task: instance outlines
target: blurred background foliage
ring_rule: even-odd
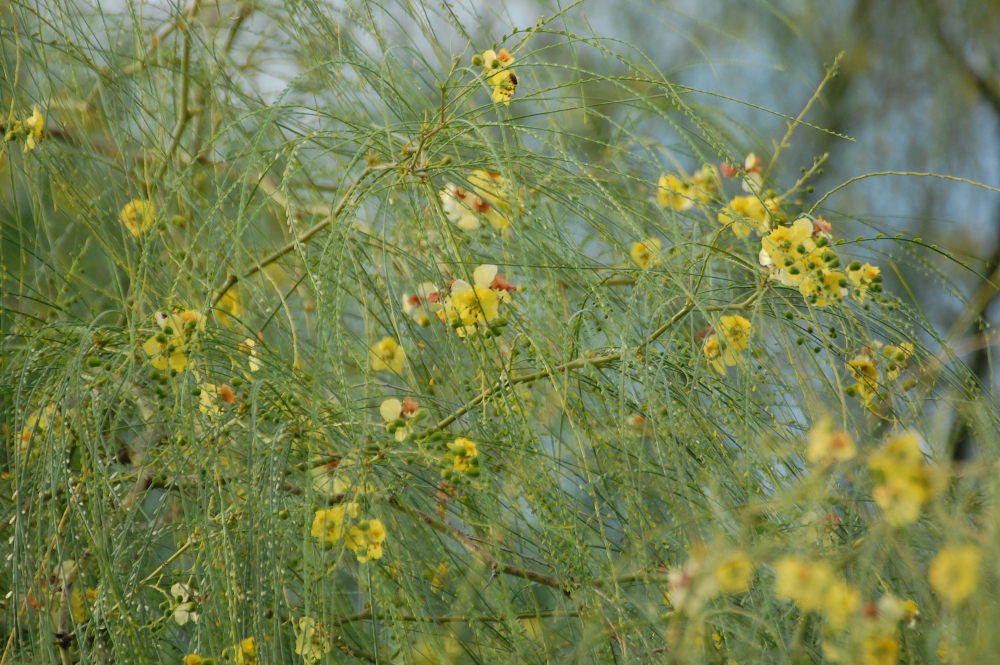
[[[990,349],[1000,260],[1000,74],[1000,7],[994,2],[362,2],[7,2],[1,9],[4,131],[39,107],[47,123],[41,145],[24,152],[18,135],[1,157],[2,281],[4,486],[3,662],[179,662],[184,655],[231,661],[403,662],[857,662],[827,652],[836,641],[762,584],[678,613],[677,576],[728,552],[762,563],[798,550],[838,562],[869,603],[891,594],[917,600],[927,622],[896,646],[906,663],[947,662],[946,645],[994,654],[999,637],[986,630],[999,612],[940,607],[926,583],[926,562],[940,545],[967,536],[994,552],[997,428]],[[955,176],[872,176],[832,193],[820,210],[850,258],[881,265],[888,294],[878,305],[808,308],[795,290],[764,290],[754,243],[734,240],[714,223],[655,204],[659,173],[742,160],[751,151],[768,163],[768,185],[785,192],[822,155],[822,166],[790,204],[792,215],[857,175],[891,171]],[[828,412],[870,452],[896,427],[916,429],[935,464],[974,460],[910,531],[886,525],[868,497],[874,483],[858,460],[833,481],[802,463],[804,431]],[[480,264],[495,264],[514,286],[507,331],[467,340],[422,325],[399,306],[423,282],[472,279]],[[889,390],[877,408],[864,410],[844,392],[845,363],[868,344],[916,341],[917,391]],[[459,233],[439,209],[445,184],[476,188],[476,168],[501,174],[514,232]],[[323,548],[316,512],[355,505],[362,523],[385,522],[386,557],[360,563],[353,548]],[[728,309],[748,313],[755,331],[747,362],[720,378],[702,358],[702,341]],[[494,105],[473,55],[502,45],[514,50],[519,87],[511,106]],[[156,311],[194,312],[184,357],[155,368],[146,346],[166,331]],[[384,399],[406,397],[426,411],[412,438],[394,442],[379,414]],[[634,241],[663,237],[663,263],[638,272],[627,257]],[[405,370],[373,366],[369,348],[389,336],[405,346]],[[457,436],[478,441],[483,475],[458,473]],[[824,87],[771,168],[781,138],[824,80]],[[129,233],[142,217],[131,201],[153,202],[150,233]]]

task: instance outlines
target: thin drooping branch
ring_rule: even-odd
[[[382,621],[387,620],[417,623],[434,623],[438,624],[457,623],[471,623],[478,622],[487,623],[504,622],[510,620],[522,620],[548,618],[580,617],[580,610],[548,610],[533,612],[526,612],[513,615],[456,615],[428,616],[397,614],[376,614],[370,609],[356,614],[338,619],[327,624],[328,627],[335,627],[351,623],[363,621]]]
[[[558,578],[550,575],[512,564],[499,561],[470,536],[459,529],[448,524],[428,514],[404,504],[394,497],[390,496],[387,500],[388,505],[405,514],[426,524],[434,530],[453,538],[461,544],[472,554],[495,571],[529,580],[564,592],[569,594],[569,585]]]
[[[368,176],[378,171],[383,171],[397,167],[393,165],[367,166],[358,177],[345,191],[337,203],[328,213],[326,217],[280,248],[272,252],[241,273],[230,272],[226,279],[213,296],[212,306],[217,305],[227,291],[240,281],[248,279],[294,250],[307,244],[311,239],[334,223],[351,204],[355,193]],[[271,191],[265,190],[271,198],[280,203],[285,198],[276,188]],[[309,208],[308,211],[315,212],[315,208]]]
[[[630,350],[625,350],[602,354],[585,353],[578,357],[554,366],[519,376],[503,378],[492,386],[484,390],[434,425],[417,434],[415,438],[420,439],[443,429],[491,397],[512,386],[529,383],[586,367],[598,367],[613,362],[622,360]],[[694,301],[689,299],[676,313],[648,336],[646,340],[630,351],[636,354],[642,354],[648,346],[657,340],[696,307]],[[756,290],[747,300],[729,305],[699,307],[699,311],[707,312],[716,311],[743,310],[749,309],[763,293],[763,288]]]

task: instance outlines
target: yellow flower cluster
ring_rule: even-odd
[[[205,320],[203,315],[193,310],[188,309],[170,313],[162,311],[155,313],[154,318],[161,331],[148,338],[143,345],[143,350],[151,359],[151,364],[158,370],[170,370],[173,374],[183,371],[188,364],[188,353],[198,331],[204,328]]]
[[[914,522],[919,518],[922,506],[932,495],[932,481],[930,469],[924,462],[919,440],[914,432],[903,432],[889,437],[878,450],[869,457],[868,466],[878,483],[873,490],[873,498],[881,509],[887,523],[893,526],[901,526]]]
[[[880,388],[880,374],[874,349],[867,347],[846,364],[854,380],[847,388],[847,393],[855,396],[866,405],[870,404],[877,395]],[[914,345],[910,342],[899,344],[882,345],[877,343],[873,345],[878,351],[878,361],[884,363],[884,384],[891,384],[898,378],[913,354]]]
[[[8,130],[4,137],[4,142],[9,142],[23,137],[24,141],[23,152],[27,153],[37,147],[43,137],[45,125],[45,118],[38,107],[34,105],[32,115],[22,121],[14,120],[10,123]]]
[[[710,164],[705,164],[696,171],[690,179],[682,179],[673,174],[663,174],[659,177],[657,192],[657,201],[661,206],[679,211],[687,211],[696,205],[706,203],[714,199],[720,191],[721,183],[717,168]]]
[[[761,240],[760,261],[762,265],[772,266],[782,284],[796,288],[809,303],[821,307],[841,300],[847,293],[848,279],[843,272],[836,269],[840,264],[836,254],[830,249],[827,235],[815,232],[813,221],[807,217],[801,217],[789,226],[778,226]]]
[[[856,396],[866,405],[870,404],[877,393],[879,384],[879,371],[870,353],[866,350],[856,356],[846,364],[854,380],[853,384],[847,388],[848,393]]]
[[[514,288],[507,284],[495,265],[485,264],[477,267],[473,272],[473,285],[461,279],[452,282],[448,296],[436,311],[438,318],[455,329],[459,336],[465,337],[477,334],[481,328],[485,336],[500,335],[500,329],[507,324],[506,318],[499,318],[499,306],[510,301],[510,293]]]
[[[345,544],[356,556],[359,563],[364,563],[370,560],[383,558],[383,543],[386,537],[386,530],[380,519],[371,519],[349,528],[345,538]]]
[[[347,521],[356,519],[360,512],[360,505],[354,501],[346,504],[340,504],[316,511],[311,528],[311,535],[325,546],[333,545],[343,538],[348,549],[354,552],[359,562],[364,563],[372,559],[380,559],[383,554],[383,546],[386,536],[386,529],[380,519],[370,519],[348,526]]]
[[[477,168],[467,178],[469,189],[447,182],[445,187],[438,193],[446,218],[462,230],[471,231],[479,229],[484,221],[499,231],[506,231],[511,228],[512,198],[510,188],[503,175]]]
[[[344,504],[339,504],[328,508],[316,510],[311,528],[311,535],[325,545],[332,545],[339,541],[345,533],[345,521],[348,517],[357,518],[361,507],[355,502]]]
[[[515,59],[507,50],[502,48],[497,52],[490,50],[484,51],[479,58],[484,70],[484,75],[488,83],[492,88],[492,102],[508,105],[516,90],[518,79],[515,71],[512,67]]]
[[[751,326],[750,321],[740,315],[734,314],[720,317],[720,323],[717,329],[706,337],[703,346],[703,352],[715,370],[721,374],[726,373],[726,368],[738,365],[743,359],[743,352],[747,347]]]
[[[453,470],[457,472],[475,476],[479,474],[479,464],[477,444],[473,441],[467,438],[459,437],[448,445],[448,456],[451,458]]]

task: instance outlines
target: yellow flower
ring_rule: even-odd
[[[27,131],[24,148],[25,153],[35,148],[42,138],[45,125],[45,119],[37,106],[34,106],[32,115],[24,121],[23,126]]]
[[[715,576],[721,591],[725,593],[745,593],[749,588],[754,570],[753,563],[746,553],[739,551],[735,551],[723,558],[715,568]]]
[[[727,208],[719,212],[717,216],[718,222],[725,226],[731,226],[737,237],[746,237],[751,229],[744,223],[749,220],[760,233],[767,233],[769,229],[769,219],[768,210],[757,196],[736,196],[730,202]]]
[[[470,286],[466,283],[462,282],[457,290],[453,287],[452,293],[448,308],[451,320],[456,321],[466,328],[474,327],[476,323],[489,323],[498,317],[499,298],[494,290],[478,286]]]
[[[842,430],[833,430],[831,417],[824,417],[809,431],[806,458],[809,462],[827,465],[852,459],[856,453],[856,447],[854,441],[848,433]]]
[[[914,346],[913,342],[906,342],[898,345],[887,345],[883,347],[881,351],[886,360],[886,365],[885,372],[886,382],[894,382],[913,354]]]
[[[970,596],[979,584],[980,576],[979,572],[983,557],[981,549],[977,545],[968,544],[942,548],[929,565],[928,579],[932,588],[948,605],[957,606]]]
[[[866,353],[861,353],[848,362],[848,368],[856,382],[850,387],[862,402],[866,405],[870,404],[877,393],[879,385],[878,381],[879,377],[877,366],[871,356]]]
[[[645,269],[657,261],[662,244],[660,240],[656,238],[651,238],[643,241],[634,243],[631,248],[630,255],[633,262],[641,269]]]
[[[872,289],[873,285],[881,282],[882,278],[878,267],[867,263],[854,262],[848,268],[847,277],[855,289],[853,298],[859,302],[864,302],[869,289],[878,290]]]
[[[751,326],[750,321],[738,314],[725,315],[720,318],[720,331],[731,348],[736,351],[741,352],[747,348],[748,344],[748,336]]]
[[[827,562],[820,560],[809,560],[799,556],[786,556],[777,560],[774,565],[776,576],[776,595],[780,598],[792,600],[804,611],[822,610],[826,603],[828,591],[835,580],[834,571]]]
[[[337,542],[345,534],[345,521],[347,517],[356,517],[359,509],[358,503],[341,504],[316,511],[311,528],[311,535],[323,544],[331,545]]]
[[[510,187],[503,175],[482,169],[475,169],[467,178],[469,184],[481,200],[487,202],[490,206],[485,215],[488,222],[497,229],[502,231],[510,228],[511,224],[508,216],[513,207],[512,201],[513,195]]]
[[[197,654],[191,653],[193,654],[188,654],[183,657],[182,660],[183,665],[202,665],[206,663],[206,659]]]
[[[485,75],[489,84],[493,87],[492,100],[496,103],[503,103],[508,106],[516,88],[519,79],[511,66],[514,62],[514,57],[505,49],[501,49],[498,53],[488,49],[482,53],[482,57]]]
[[[140,199],[135,199],[125,204],[120,213],[120,219],[130,233],[137,238],[144,233],[149,230],[153,223],[155,215],[155,207],[152,201]]]
[[[816,249],[815,243],[812,239],[813,225],[810,219],[806,217],[801,217],[790,226],[778,226],[761,239],[762,251],[762,258],[761,262],[767,265],[773,264],[776,268],[787,271],[791,267],[802,264],[803,260]]]
[[[386,537],[386,531],[382,521],[376,518],[369,521],[368,530],[368,538],[375,543],[383,543]]]
[[[671,208],[678,211],[685,211],[693,207],[696,193],[692,184],[683,182],[676,176],[672,174],[662,174],[658,180],[657,201],[661,206]]]
[[[411,421],[417,414],[418,406],[415,401],[408,397],[403,402],[393,397],[383,401],[380,406],[380,414],[388,430],[393,433],[396,441],[403,441],[412,433]]]
[[[255,641],[253,637],[243,639],[238,645],[233,646],[234,654],[234,659],[237,665],[255,665],[258,661],[256,656]]]
[[[449,449],[453,457],[453,467],[455,471],[462,472],[467,472],[478,466],[478,451],[476,443],[466,438],[460,437],[449,445]]]
[[[765,266],[772,266],[782,284],[796,287],[809,302],[820,307],[841,300],[847,293],[848,278],[841,272],[834,269],[840,264],[836,254],[826,245],[827,239],[821,236],[818,242],[813,239],[814,223],[810,218],[802,216],[789,226],[778,226],[762,239],[759,257],[760,263]]]
[[[372,519],[363,525],[351,527],[348,531],[345,541],[346,546],[354,552],[359,563],[364,563],[370,560],[383,558],[383,543],[386,537],[386,531],[382,522],[378,519]]]
[[[473,286],[461,279],[454,281],[450,288],[450,296],[437,312],[439,318],[453,327],[462,338],[476,333],[480,324],[488,325],[497,319],[501,302],[507,302],[510,296],[505,288],[491,288],[497,278],[497,266],[490,264],[477,266],[473,273]]]
[[[177,373],[181,372],[188,365],[187,349],[197,333],[204,325],[204,316],[193,310],[184,310],[176,313],[158,312],[153,316],[162,331],[150,337],[143,343],[143,350],[151,359],[152,366],[160,371],[169,369]]]
[[[706,339],[703,346],[703,352],[715,370],[721,374],[725,374],[726,368],[738,365],[742,360],[742,352],[748,347],[748,337],[751,326],[750,321],[739,315],[722,315],[717,331],[709,335]]]
[[[470,231],[480,228],[482,219],[498,230],[505,231],[511,228],[510,215],[512,208],[510,190],[502,174],[476,169],[467,177],[470,190],[448,182],[439,195],[446,218],[463,230]]]
[[[170,592],[175,604],[173,612],[173,619],[179,625],[184,625],[189,622],[197,623],[199,619],[198,605],[195,592],[185,584],[175,583],[171,588]]]
[[[401,373],[404,365],[405,357],[405,353],[403,347],[394,339],[390,337],[385,337],[370,347],[370,360],[373,371],[387,371],[397,374]]]
[[[721,181],[718,169],[713,164],[705,164],[693,174],[691,183],[693,196],[700,202],[704,203],[709,201],[717,195],[721,186]]]

